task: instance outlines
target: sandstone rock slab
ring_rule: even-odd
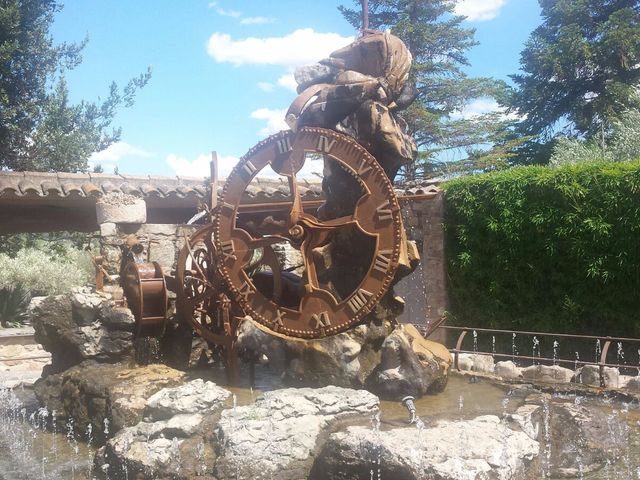
[[[219,480],[239,478],[268,478],[272,475],[282,480],[296,480],[307,478],[315,456],[327,435],[343,421],[370,422],[371,415],[378,412],[379,404],[377,397],[366,391],[331,386],[318,389],[286,389],[265,393],[254,404],[223,411],[217,431],[219,446],[219,457],[216,464],[215,475]]]
[[[56,410],[61,428],[68,418],[73,418],[75,426],[83,431],[91,424],[95,438],[99,440],[112,434],[124,427],[136,424],[142,419],[148,397],[165,387],[175,386],[184,380],[184,373],[162,365],[150,365],[142,367],[131,367],[121,364],[103,364],[88,360],[61,373],[51,375],[38,381],[34,388],[39,402],[50,410]]]
[[[541,455],[541,468],[545,477],[560,478],[573,478],[602,468],[605,464],[614,462],[627,446],[628,438],[628,429],[622,419],[609,416],[597,409],[584,406],[579,403],[554,399],[547,395],[528,396],[524,404],[513,414],[507,418],[518,424],[526,434],[540,443]]]
[[[555,365],[554,366],[540,365],[532,365],[532,366],[521,369],[522,378],[529,381],[548,383],[570,383],[574,375],[574,371],[566,368]]]
[[[163,389],[147,399],[144,420],[135,425],[123,428],[97,452],[94,462],[94,466],[100,478],[168,478],[177,479],[210,478],[215,464],[214,431],[219,414],[232,393],[210,382],[197,379],[176,387]]]
[[[221,409],[231,395],[229,391],[216,385],[212,382],[196,379],[177,387],[169,388],[163,388],[147,399],[145,415],[155,421],[172,418],[176,415],[193,414],[206,414]]]
[[[309,479],[316,480],[331,478],[350,480],[369,478],[372,470],[375,478],[391,478],[399,480],[463,480],[481,478],[489,478],[499,480],[536,478],[539,444],[522,432],[511,429],[496,416],[483,416],[469,421],[440,422],[436,425],[421,429],[413,427],[388,430],[381,432],[371,428],[351,427],[345,431],[331,435],[315,463]]]

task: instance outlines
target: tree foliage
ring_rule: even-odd
[[[545,162],[551,149],[545,146],[558,133],[572,137],[597,138],[601,143],[610,135],[612,126],[627,109],[639,107],[638,87],[640,83],[640,5],[637,0],[540,0],[543,22],[531,35],[521,54],[521,74],[511,76],[517,87],[511,100],[512,107],[522,115],[521,132],[536,137],[521,153],[525,163]]]
[[[479,145],[492,141],[506,121],[502,116],[494,113],[466,118],[457,115],[471,100],[484,97],[504,97],[505,85],[501,82],[487,78],[471,78],[463,70],[469,64],[465,53],[475,45],[474,30],[463,26],[464,17],[454,15],[452,2],[444,0],[369,0],[369,24],[372,29],[389,30],[404,41],[413,56],[411,78],[416,87],[417,99],[402,115],[409,125],[409,133],[413,135],[419,147],[419,172],[409,172],[409,177],[438,172],[442,166],[435,158],[447,152],[462,151],[472,152]],[[360,1],[356,0],[357,8],[338,7],[346,19],[355,27],[361,27]]]
[[[451,318],[459,324],[515,329],[634,336],[640,335],[637,313],[640,307],[640,250],[637,245],[640,232],[640,161],[590,163],[552,168],[536,166],[512,168],[504,171],[452,180],[444,185],[447,208],[447,248]]]
[[[551,165],[573,164],[599,160],[606,161],[627,161],[640,159],[640,110],[629,110],[621,115],[621,117],[613,122],[609,138],[603,139],[592,139],[586,140],[562,137],[555,142],[550,161]]]
[[[81,52],[87,41],[55,45],[49,32],[55,15],[62,7],[56,0],[4,0],[0,5],[0,167],[14,170],[69,171],[86,170],[89,155],[106,147],[120,138],[120,129],[110,127],[119,106],[132,106],[137,90],[148,82],[150,75],[149,71],[129,81],[121,92],[113,82],[105,100],[100,102],[81,102],[76,105],[70,103],[64,72],[81,64]]]

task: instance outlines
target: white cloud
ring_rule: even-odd
[[[203,178],[210,176],[210,168],[211,154],[200,154],[193,160],[189,160],[172,153],[166,156],[166,162],[178,176]],[[218,159],[219,178],[225,178],[230,173],[232,169],[239,160],[239,158],[232,156],[220,156],[219,154]]]
[[[289,73],[281,76],[277,81],[277,85],[286,89],[296,92],[297,87],[298,85],[294,77],[293,73]]]
[[[129,144],[121,141],[112,144],[104,150],[92,153],[88,161],[95,163],[99,163],[103,162],[108,163],[114,163],[118,161],[123,157],[129,156],[142,157],[151,157],[152,154],[138,147]]]
[[[238,18],[242,16],[242,12],[237,11],[233,10],[229,10],[221,8],[216,8],[216,13],[217,13],[222,16],[230,17],[234,18]]]
[[[458,2],[455,6],[455,14],[466,16],[468,21],[486,21],[496,18],[508,0],[458,0]]]
[[[286,109],[275,109],[261,108],[250,113],[250,118],[260,120],[267,121],[266,126],[261,129],[258,133],[261,136],[265,137],[283,130],[288,130],[289,128],[284,119],[286,113]]]
[[[462,109],[454,112],[450,115],[452,119],[463,119],[467,120],[475,118],[488,113],[496,112],[503,113],[506,109],[500,106],[496,100],[489,98],[480,98],[472,101]],[[503,115],[505,119],[518,119],[519,117],[513,113]]]
[[[240,20],[240,24],[245,25],[252,25],[265,24],[272,23],[275,21],[273,18],[257,16],[258,17],[247,17],[243,18]]]
[[[231,63],[235,65],[251,64],[256,65],[280,65],[290,67],[300,66],[318,61],[328,56],[331,52],[348,44],[353,41],[353,37],[344,37],[336,33],[319,33],[309,28],[296,30],[282,37],[268,37],[264,38],[250,37],[234,41],[228,34],[214,32],[209,39],[207,49],[210,56],[220,63]]]
[[[258,84],[257,85],[260,90],[267,92],[271,92],[274,90],[274,86],[272,83],[266,82],[258,82]]]

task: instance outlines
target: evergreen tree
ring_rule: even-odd
[[[440,173],[446,165],[435,160],[439,153],[441,158],[444,152],[461,150],[471,154],[478,146],[492,141],[499,132],[504,130],[506,122],[503,116],[495,113],[466,118],[456,116],[471,100],[483,97],[503,97],[505,92],[505,84],[489,78],[470,78],[462,69],[469,64],[465,53],[477,43],[474,39],[475,30],[462,26],[464,18],[453,13],[454,3],[447,0],[369,0],[369,27],[381,30],[388,29],[405,42],[413,57],[411,77],[416,87],[416,100],[403,114],[416,141],[419,149],[418,171],[406,171],[408,179],[417,176]],[[356,8],[338,7],[346,19],[355,27],[361,27],[360,0],[355,0]]]
[[[151,76],[149,71],[130,81],[121,92],[113,82],[106,100],[97,103],[83,102],[73,106],[69,101],[67,84],[64,79],[64,72],[80,64],[82,51],[87,39],[79,43],[54,45],[49,30],[61,5],[55,0],[0,0],[0,169],[52,171],[78,171],[87,169],[87,159],[92,152],[102,150],[120,138],[120,130],[109,128],[119,106],[132,106],[137,89],[145,85]]]
[[[521,74],[512,76],[517,88],[511,100],[512,108],[522,115],[521,133],[535,136],[521,151],[520,162],[525,163],[546,163],[552,150],[553,140],[557,135],[590,139],[604,146],[614,124],[628,108],[638,108],[639,104],[637,95],[640,82],[640,2],[636,0],[540,0],[543,22],[531,35],[521,55]]]

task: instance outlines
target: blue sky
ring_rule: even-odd
[[[138,95],[134,106],[119,112],[113,124],[123,128],[121,142],[92,156],[92,161],[102,164],[107,172],[117,165],[120,173],[162,175],[203,176],[207,174],[210,150],[217,150],[223,174],[231,169],[236,160],[264,136],[284,128],[283,112],[295,97],[292,73],[295,66],[315,62],[348,43],[357,32],[343,19],[337,9],[340,4],[351,6],[353,0],[330,0],[311,2],[296,0],[153,0],[66,0],[52,31],[56,42],[81,40],[88,34],[89,42],[83,54],[83,63],[67,75],[72,101],[95,100],[106,95],[111,80],[122,85],[151,66],[153,74],[150,82]],[[538,0],[461,0],[456,7],[458,12],[467,16],[466,24],[477,29],[476,39],[481,43],[469,52],[469,74],[505,78],[518,70],[519,53],[530,33],[540,22]],[[479,99],[459,115],[469,115],[496,107],[489,99]]]

